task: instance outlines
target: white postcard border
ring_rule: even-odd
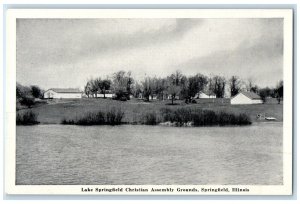
[[[292,74],[293,66],[293,13],[292,9],[102,9],[7,9],[6,34],[6,82],[5,87],[6,91],[5,106],[5,190],[6,194],[52,194],[75,195],[292,195],[292,138],[293,118],[292,120],[293,78]],[[15,185],[16,161],[16,126],[15,122],[16,112],[16,42],[16,18],[284,18],[284,70],[283,74],[284,82],[284,105],[283,109],[284,113],[283,130],[283,185],[183,185],[115,185],[111,186],[95,185]],[[239,188],[242,189],[249,189],[249,192],[218,192],[212,191],[202,192],[202,188],[207,189]],[[147,189],[174,189],[174,192],[155,192],[135,191],[127,192],[126,188]],[[113,188],[118,189],[122,188],[123,192],[116,191],[112,192],[95,192],[96,188],[100,189],[104,188],[109,189]],[[178,187],[180,189],[191,189],[196,188],[196,192],[177,191]],[[83,192],[82,189],[93,189],[93,192]]]

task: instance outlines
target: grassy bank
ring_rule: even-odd
[[[176,110],[180,108],[186,108],[206,110],[212,110],[218,114],[222,112],[231,113],[235,115],[244,114],[249,115],[251,122],[261,122],[255,117],[259,114],[263,114],[277,118],[277,121],[282,121],[283,117],[283,108],[282,104],[268,104],[246,105],[231,105],[225,100],[220,99],[211,101],[203,99],[197,100],[197,104],[185,104],[184,101],[175,101],[180,105],[165,105],[170,101],[161,101],[145,102],[135,99],[124,102],[107,99],[81,99],[73,100],[63,99],[65,100],[50,101],[46,104],[31,108],[34,113],[38,114],[38,119],[41,124],[60,124],[64,118],[67,119],[78,119],[89,113],[95,113],[99,111],[105,112],[114,107],[121,107],[124,112],[122,120],[123,123],[138,123],[143,120],[144,122],[145,114],[148,114],[149,121],[154,117],[150,115],[154,112],[156,116],[161,116],[161,109],[166,108],[172,110]],[[20,110],[19,113],[22,113],[27,110]]]

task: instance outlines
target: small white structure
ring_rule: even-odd
[[[112,98],[116,95],[110,90],[106,90],[105,93],[105,98]],[[100,91],[97,92],[97,96],[94,97],[100,98],[104,98],[104,94]]]
[[[203,93],[205,92],[201,91],[195,95],[195,98],[216,98],[216,95],[214,94],[210,95],[207,93]]]
[[[116,94],[110,93],[106,93],[105,96],[105,98],[113,98],[115,95]],[[97,96],[97,98],[104,98],[104,94],[100,93],[98,93]]]
[[[67,88],[69,89],[55,88],[51,88],[44,92],[44,98],[47,99],[69,99],[82,98],[82,93],[79,89]]]
[[[168,95],[167,98],[167,99],[171,100],[172,99],[172,95]],[[176,95],[174,99],[177,100],[179,100],[180,99],[178,95]]]
[[[159,97],[155,94],[151,96],[150,94],[149,99],[151,100],[157,100],[158,98]]]
[[[263,101],[260,96],[259,97],[256,93],[252,92],[241,92],[239,93],[235,96],[231,98],[231,104],[262,104],[263,102]]]

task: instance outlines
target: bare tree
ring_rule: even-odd
[[[85,93],[88,97],[89,98],[92,93],[92,85],[90,79],[88,82],[87,80],[86,86],[85,84],[84,91]]]
[[[143,89],[143,96],[146,101],[149,101],[149,98],[153,90],[152,89],[151,82],[152,84],[151,80],[153,80],[149,77],[146,77],[142,83]]]
[[[172,74],[168,77],[167,76],[168,86],[167,91],[170,96],[171,96],[172,104],[173,105],[174,103],[174,99],[175,99],[177,95],[178,97],[181,91],[183,85],[186,78],[181,72],[182,71],[178,70],[176,72]]]
[[[226,81],[224,77],[218,76],[214,76],[212,82],[213,80],[213,91],[215,94],[217,98],[224,98],[225,93],[225,89]]]
[[[236,96],[234,95],[238,94],[241,89],[240,80],[237,76],[232,76],[229,80],[230,91],[231,97]]]
[[[175,97],[179,95],[181,88],[181,87],[171,83],[168,88],[167,91],[168,89],[168,94],[169,94],[171,95],[172,105],[174,105],[174,99],[177,98]]]

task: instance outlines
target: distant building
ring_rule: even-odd
[[[195,95],[195,98],[216,98],[216,95],[214,94],[209,95],[209,94],[202,91],[201,91]]]
[[[263,102],[263,101],[260,96],[253,92],[241,92],[239,93],[233,97],[231,99],[231,104],[262,104]]]
[[[157,100],[158,98],[159,97],[155,94],[149,96],[149,100]]]
[[[172,99],[172,95],[170,93],[168,96],[167,94],[167,99],[171,100]],[[180,98],[177,94],[174,99],[177,100],[181,99]]]
[[[106,90],[105,93],[105,98],[112,98],[116,95],[110,90]],[[98,93],[97,91],[97,98],[104,98],[104,94],[103,93],[99,91]]]
[[[82,92],[78,89],[69,88],[65,89],[59,88],[51,88],[44,92],[44,98],[47,99],[67,99],[82,98]]]

